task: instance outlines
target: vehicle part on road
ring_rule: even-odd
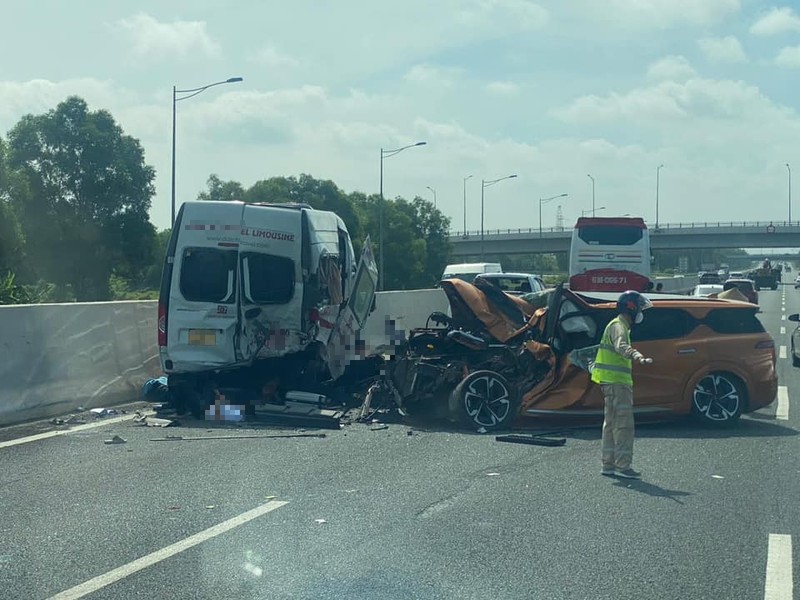
[[[272,439],[295,438],[326,438],[327,434],[323,433],[313,434],[287,434],[265,435],[240,435],[218,436],[204,436],[186,437],[178,435],[174,436],[168,436],[164,438],[155,438],[149,440],[151,441],[186,441],[209,440],[251,439]]]
[[[509,434],[494,437],[496,441],[522,444],[548,446],[553,447],[566,445],[566,438],[549,438],[538,435]]]
[[[704,376],[697,382],[692,390],[692,409],[694,415],[706,424],[721,425],[729,424],[738,420],[743,410],[746,399],[738,378],[734,374],[723,372],[713,372]]]
[[[509,425],[512,420],[516,418],[518,410],[518,395],[515,389],[501,374],[487,370],[479,370],[471,373],[458,384],[451,394],[449,407],[452,416],[466,425],[477,425],[487,430],[495,430]]]
[[[178,422],[173,420],[160,418],[150,417],[146,417],[143,422],[149,427],[167,427],[179,424]]]
[[[114,444],[123,444],[127,442],[128,441],[124,439],[117,435],[115,435],[110,439],[104,440],[104,443],[109,445]]]

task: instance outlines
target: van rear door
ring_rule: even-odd
[[[177,235],[170,277],[166,343],[166,355],[161,357],[170,361],[173,367],[166,372],[194,372],[227,366],[236,362],[237,296],[237,260],[241,219],[243,204],[236,202],[190,202],[183,205],[173,236]]]
[[[303,329],[302,316],[304,281],[302,260],[304,241],[303,211],[299,208],[258,205],[246,205],[243,210],[239,252],[241,334],[238,347],[241,360],[247,362],[257,358],[274,357],[301,350],[307,342]]]

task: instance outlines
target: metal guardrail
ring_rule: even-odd
[[[683,223],[659,223],[657,228],[654,224],[648,226],[651,233],[661,233],[667,230],[675,230],[744,228],[761,229],[767,232],[767,228],[774,227],[776,232],[783,228],[791,228],[800,232],[800,222],[786,222],[765,221],[749,222],[745,221],[717,222],[707,221],[705,222]],[[521,234],[539,234],[540,230],[537,226],[528,228],[484,229],[484,238],[488,235]],[[463,238],[482,235],[480,230],[469,230],[465,231],[449,231],[449,237],[459,237]],[[565,233],[571,234],[573,228],[559,227],[541,228],[542,234]]]

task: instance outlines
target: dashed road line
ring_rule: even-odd
[[[288,504],[287,501],[272,500],[267,503],[163,548],[62,592],[50,598],[49,600],[76,600],[101,589],[146,568],[182,552]]]
[[[769,534],[765,585],[764,592],[764,600],[792,600],[793,596],[792,544],[791,535],[781,534]]]
[[[780,328],[780,332],[781,334],[785,334],[786,333],[786,329],[785,326],[781,326]]]
[[[786,316],[785,314],[781,316],[781,320],[784,321],[786,320]]]
[[[779,358],[784,359],[788,358],[787,357],[787,348],[785,345],[781,345],[779,349]]]
[[[778,386],[777,401],[777,405],[775,417],[778,420],[788,420],[789,410],[789,403],[788,386]]]

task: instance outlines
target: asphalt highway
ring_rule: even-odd
[[[798,576],[800,523],[800,405],[800,369],[793,368],[786,353],[793,324],[781,318],[800,309],[800,292],[789,285],[761,292],[762,320],[783,352],[778,369],[784,400],[746,417],[732,429],[711,430],[683,421],[638,426],[634,466],[645,474],[638,483],[599,476],[599,425],[570,432],[562,448],[497,443],[492,436],[394,424],[385,429],[354,424],[322,436],[152,441],[170,435],[196,437],[316,433],[291,429],[146,428],[128,420],[0,447],[0,594],[3,598],[182,599],[443,599],[791,599]],[[115,434],[127,440],[125,444],[104,445]]]

